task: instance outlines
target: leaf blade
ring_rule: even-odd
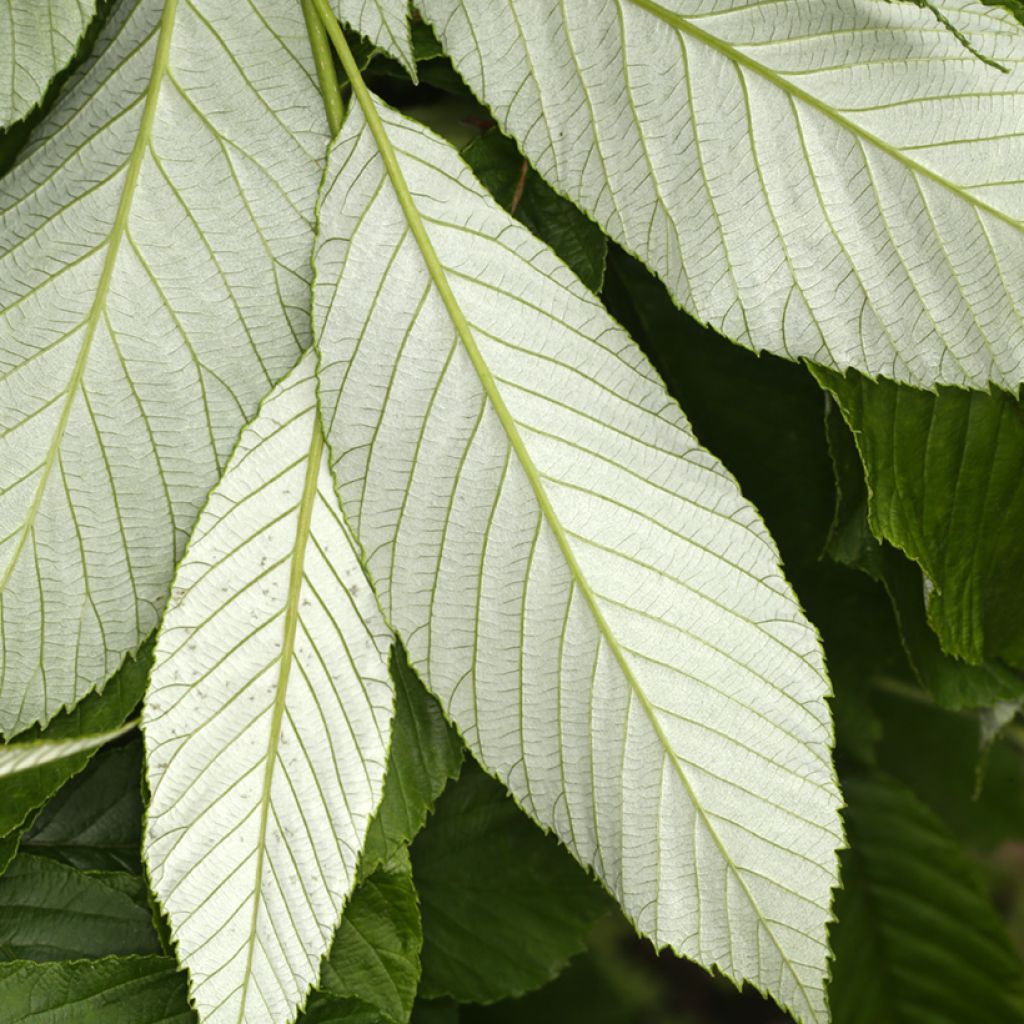
[[[389,639],[339,513],[324,458],[315,405],[310,353],[272,393],[244,435],[195,532],[175,581],[176,592],[157,641],[156,662],[142,717],[151,795],[143,848],[155,892],[167,914],[181,960],[189,971],[192,996],[205,1022],[291,1020],[313,982],[352,885],[368,822],[380,799],[390,727],[392,692],[385,661]]]
[[[320,352],[320,392],[340,495],[386,616],[405,639],[411,659],[485,765],[507,783],[523,806],[597,872],[653,940],[761,985],[807,1020],[822,1019],[821,975],[794,962],[824,964],[824,928],[839,831],[824,678],[817,643],[782,583],[771,541],[727,474],[694,443],[684,419],[629,340],[558,260],[494,204],[445,144],[372,98],[346,65],[358,101],[332,150],[320,204],[314,315]],[[725,852],[702,802],[738,792],[698,763],[700,801],[679,762],[687,729],[705,730],[675,703],[689,684],[723,702],[704,738],[729,735],[730,674],[746,662],[731,644],[744,627],[763,658],[787,675],[785,688],[756,673],[747,682],[768,701],[751,715],[759,720],[777,700],[802,710],[772,729],[793,772],[777,790],[806,809],[797,856],[814,865],[814,880],[800,879],[815,911],[789,903],[800,939],[781,938],[764,925],[775,969],[759,969],[762,914],[739,868]],[[713,598],[682,582],[685,551],[697,559],[692,571],[710,580],[708,557],[735,582],[748,611],[726,614],[734,637],[697,636],[651,612],[684,598],[717,606],[730,584],[710,584]],[[637,486],[653,504],[652,516],[673,523],[666,537],[679,577],[628,555]],[[721,875],[695,878],[677,849],[679,836],[697,839]],[[759,871],[778,871],[793,848],[780,836],[761,841]],[[721,887],[738,886],[745,921],[721,921]],[[679,915],[683,905],[705,899],[713,909],[696,935]],[[672,668],[696,657],[715,684]],[[658,893],[660,860],[684,892]],[[535,590],[528,609],[523,572],[536,554]],[[762,758],[751,735],[736,738],[744,757]],[[646,778],[633,777],[629,753],[645,753]],[[738,555],[724,556],[723,523],[731,525]],[[534,625],[517,639],[500,632],[503,619],[518,630],[528,617]],[[597,757],[605,742],[623,757],[613,768]],[[708,517],[702,527],[682,526],[682,509]],[[622,472],[627,449],[648,474]],[[672,474],[685,471],[686,487],[685,495],[670,490]],[[637,567],[628,581],[620,576],[619,556]],[[758,859],[739,829],[728,838]],[[774,828],[759,811],[747,828]],[[619,782],[636,798],[625,814]],[[670,809],[662,812],[660,791],[666,777]],[[706,929],[724,926],[730,939],[719,941]],[[414,394],[400,382],[432,381]],[[501,544],[486,544],[495,520]],[[620,633],[641,647],[626,653]],[[549,309],[571,322],[559,330]],[[592,588],[595,578],[612,589],[603,595]],[[675,653],[655,650],[665,637]],[[566,665],[568,650],[585,665]],[[783,953],[790,940],[801,952]]]
[[[1024,377],[1024,337],[1019,318],[1024,194],[1012,169],[1024,159],[1016,124],[1024,69],[1024,34],[1008,14],[960,0],[934,4],[969,37],[978,33],[1010,76],[971,57],[929,12],[907,5],[847,0],[824,8],[799,2],[726,3],[711,10],[696,0],[623,0],[587,8],[555,3],[511,3],[496,12],[483,0],[426,0],[420,6],[463,76],[546,179],[595,218],[610,236],[647,263],[664,280],[675,301],[728,336],[751,347],[923,385],[1016,386]]]
[[[96,0],[51,0],[47,5],[47,19],[41,18],[38,5],[22,0],[7,0],[5,17],[0,18],[0,101],[0,130],[22,119],[40,103],[52,79],[70,62],[96,11]]]
[[[301,11],[283,0],[255,8],[133,0],[112,11],[88,60],[76,71],[0,188],[0,392],[4,409],[0,424],[0,732],[8,734],[50,717],[101,684],[157,624],[173,569],[201,502],[218,475],[243,425],[268,387],[292,366],[309,333],[301,315],[307,283],[309,227],[325,133],[309,68]],[[274,67],[274,79],[256,85],[252,78],[259,67]]]

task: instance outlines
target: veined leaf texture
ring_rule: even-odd
[[[159,621],[173,570],[203,500],[222,470],[238,434],[272,384],[292,366],[308,338],[308,282],[312,208],[327,134],[301,9],[290,0],[225,5],[217,0],[126,0],[116,5],[89,61],[73,77],[0,188],[0,731],[10,734],[51,716],[101,684]]]
[[[318,429],[311,352],[272,393],[246,431],[200,519],[175,579],[174,593],[160,632],[143,719],[150,797],[144,847],[153,887],[168,917],[180,960],[189,971],[191,996],[205,1023],[257,1024],[293,1020],[319,970],[352,885],[370,819],[380,800],[389,744],[393,694],[386,661],[390,639],[343,522]]]
[[[68,65],[96,10],[96,0],[0,0],[0,130],[25,116],[41,101],[53,77]]]
[[[330,157],[319,209],[314,309],[325,425],[339,491],[385,615],[406,642],[409,657],[485,766],[505,781],[522,806],[594,870],[651,939],[770,992],[803,1021],[824,1020],[825,933],[840,830],[826,680],[817,638],[781,575],[774,544],[727,472],[694,439],[682,414],[637,348],[558,258],[490,199],[449,145],[360,88]]]
[[[678,303],[731,338],[754,348],[929,387],[939,382],[981,388],[993,382],[1013,390],[1024,380],[1024,186],[1019,169],[1024,163],[1024,30],[1008,11],[967,0],[941,0],[931,5],[999,69],[978,59],[927,8],[881,0],[663,0],[592,0],[583,4],[553,0],[422,0],[417,7],[436,30],[459,71],[543,175],[660,276]]]

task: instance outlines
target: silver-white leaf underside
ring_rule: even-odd
[[[393,693],[386,662],[390,639],[344,523],[319,440],[312,353],[273,391],[242,438],[200,519],[174,582],[174,592],[160,631],[143,720],[150,791],[144,846],[153,888],[170,922],[179,960],[189,972],[191,995],[204,1024],[282,1024],[292,1020],[318,974],[351,887],[367,827],[380,799],[388,750]]]
[[[378,48],[400,62],[415,77],[416,62],[413,53],[409,21],[409,0],[331,0],[331,6],[341,21],[349,25],[372,42]]]
[[[114,10],[91,59],[69,82],[14,169],[0,181],[0,733],[11,733],[48,718],[102,683],[158,621],[176,561],[202,503],[256,405],[307,345],[310,224],[327,133],[300,6],[294,1],[124,0]]]
[[[773,541],[730,475],[693,437],[685,418],[635,344],[558,258],[490,199],[452,149],[425,129],[372,101],[417,213],[404,212],[367,121],[355,103],[331,152],[320,203],[314,304],[321,396],[335,480],[386,617],[404,639],[412,662],[487,768],[506,782],[524,808],[596,871],[645,934],[708,966],[768,991],[802,1021],[823,1021],[827,922],[841,836],[825,673],[818,641],[781,574]],[[414,239],[412,221],[421,221],[436,257]],[[454,307],[442,301],[440,281],[447,281]]]
[[[933,6],[1006,73],[978,59],[926,8],[881,0],[594,0],[579,4],[554,0],[423,0],[417,6],[435,28],[457,68],[543,175],[660,276],[679,305],[748,347],[926,386],[944,383],[983,388],[991,382],[1015,391],[1024,378],[1024,30],[1007,11],[966,0],[939,0]]]
[[[51,81],[70,62],[96,10],[95,0],[0,0],[0,130],[26,116],[42,99]]]

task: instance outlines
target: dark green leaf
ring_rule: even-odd
[[[57,716],[44,730],[34,727],[12,738],[10,742],[25,742],[40,739],[61,739],[104,732],[118,727],[127,720],[144,694],[153,648],[147,643],[135,659],[127,659],[123,666],[107,683],[102,691],[88,696],[72,709]],[[45,803],[64,783],[82,770],[94,756],[94,752],[84,752],[0,779],[0,836],[6,836],[21,828],[30,814]]]
[[[449,780],[457,777],[463,756],[462,744],[453,728],[447,723],[435,698],[426,691],[416,674],[408,665],[404,649],[397,643],[392,650],[390,669],[396,690],[391,745],[382,801],[370,825],[360,864],[361,873],[365,877],[407,845],[422,828],[433,805]]]
[[[500,204],[511,210],[522,223],[556,252],[591,290],[598,292],[603,284],[608,242],[599,228],[567,200],[560,196],[527,164],[514,143],[495,128],[466,145],[461,153],[480,180]]]
[[[8,960],[60,960],[160,951],[146,901],[144,880],[136,876],[114,873],[87,873],[50,859],[22,853],[12,861],[7,871],[0,879],[0,958]]]
[[[450,996],[463,1002],[490,1002],[524,993],[554,978],[584,946],[588,929],[608,905],[603,893],[552,836],[543,834],[515,805],[502,787],[468,761],[459,780],[446,789],[427,828],[416,839],[411,851],[414,876],[420,897],[424,934],[422,996]]]
[[[850,849],[842,854],[843,886],[836,899],[837,922],[830,931],[835,960],[830,995],[834,1024],[966,1024],[974,1021],[1007,1024],[1024,1020],[1024,970],[971,866],[943,825],[905,787],[880,775],[848,778],[843,786],[849,804],[845,815]]]
[[[327,996],[358,1000],[375,1009],[388,1020],[401,1023],[408,1020],[419,983],[422,933],[417,895],[407,852],[403,849],[392,861],[382,866],[358,885],[345,909],[330,951],[323,965],[319,988]]]
[[[342,999],[314,993],[310,998],[305,1010],[300,1013],[296,1024],[389,1024],[390,1019],[383,1016],[378,1009],[354,998]]]
[[[876,693],[873,701],[883,724],[883,734],[878,750],[879,765],[909,786],[947,825],[965,846],[986,852],[1007,839],[1024,839],[1024,758],[1019,744],[1011,745],[1005,733],[994,742],[985,761],[980,792],[975,775],[981,749],[978,723],[972,716],[952,714],[925,703],[884,691]]]
[[[851,373],[845,376],[815,367],[817,379],[832,392],[854,434],[870,488],[869,521],[874,535],[898,547],[920,564],[934,588],[928,601],[928,619],[946,651],[977,665],[987,658],[998,658],[1024,668],[1024,551],[1020,525],[1024,520],[1024,407],[1010,396],[940,388],[937,394]]]
[[[140,853],[142,804],[140,792],[142,757],[142,744],[137,736],[126,746],[101,751],[80,775],[70,781],[46,804],[33,824],[23,835],[21,847],[24,851],[54,858],[74,867],[86,870],[142,872]]]
[[[920,683],[941,706],[951,709],[986,706],[1024,696],[1024,678],[994,660],[974,666],[944,653],[926,618],[924,591],[920,569],[888,544],[880,541],[873,535],[868,524],[868,493],[863,469],[852,434],[833,401],[827,416],[829,444],[837,479],[837,505],[827,548],[829,555],[838,562],[860,569],[882,583],[890,597],[908,658]]]
[[[141,956],[86,961],[38,963],[20,962],[0,963],[0,1024],[123,1024],[195,1024],[197,1019],[187,1003],[186,980],[171,957]]]

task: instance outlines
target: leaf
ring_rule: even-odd
[[[831,931],[835,958],[830,993],[834,1024],[900,1024],[926,1021],[930,1024],[961,1024],[965,1021],[1015,1022],[1024,1020],[1024,970],[976,877],[975,871],[938,820],[905,788],[881,775],[846,779],[844,789],[849,803],[845,815],[851,849],[842,854],[844,886],[836,898],[837,923]]]
[[[494,198],[540,239],[548,244],[590,290],[600,292],[604,277],[607,243],[599,228],[554,191],[523,159],[513,142],[494,129],[467,144],[461,154]]]
[[[140,790],[142,759],[141,743],[136,741],[129,745],[100,753],[82,774],[69,782],[44,808],[23,837],[21,846],[24,851],[49,857],[82,870],[123,871],[141,874],[141,820],[143,811]]]
[[[1024,138],[1016,131],[1024,71],[1024,32],[1008,13],[959,0],[935,3],[970,39],[983,38],[986,55],[1012,70],[1008,75],[971,57],[930,12],[905,4],[839,0],[825,5],[792,0],[708,4],[702,0],[618,0],[597,5],[515,0],[497,7],[487,0],[423,0],[416,6],[435,29],[457,69],[544,178],[596,220],[607,234],[654,269],[679,304],[726,335],[753,348],[929,386],[937,383],[1016,386],[1024,379],[1023,186]]]
[[[197,525],[175,579],[173,595],[157,641],[155,665],[143,712],[150,800],[143,848],[154,890],[168,917],[180,960],[189,971],[191,996],[205,1024],[291,1021],[315,979],[352,886],[368,823],[380,800],[394,694],[385,667],[389,636],[364,576],[332,487],[316,411],[312,353],[271,394],[244,434]]]
[[[58,740],[0,744],[0,777],[14,775],[83,753],[94,753],[103,746],[127,734],[136,728],[138,722],[130,721],[108,732]]]
[[[705,964],[770,991],[805,1020],[822,1020],[825,930],[840,833],[825,680],[818,641],[781,576],[772,540],[730,476],[693,438],[685,419],[632,342],[564,265],[490,199],[448,145],[369,96],[335,26],[333,34],[357,99],[331,152],[319,209],[314,320],[321,357],[320,394],[339,492],[386,618],[405,641],[409,658],[486,768],[505,782],[523,807],[601,877],[645,935]]]
[[[409,0],[331,0],[332,7],[339,18],[371,41],[380,49],[400,63],[412,77],[416,80],[416,63],[409,23]]]
[[[185,980],[171,957],[136,956],[86,961],[39,963],[15,962],[0,965],[0,1024],[22,1024],[29,1020],[43,1024],[192,1024],[197,1020],[187,1003]]]
[[[15,738],[19,744],[76,742],[81,738],[116,730],[133,711],[143,696],[151,661],[152,648],[148,644],[135,659],[127,659],[121,669],[104,687],[102,692],[89,695],[73,709],[57,716],[44,731],[35,727]],[[26,824],[33,811],[42,806],[62,785],[85,767],[95,752],[95,748],[55,761],[45,763],[11,776],[0,778],[0,836],[12,836]],[[4,858],[0,854],[0,868]]]
[[[51,80],[70,62],[96,11],[96,0],[18,0],[1,0],[4,9],[0,22],[0,130],[25,117],[42,99]]]
[[[424,935],[422,997],[451,996],[462,1002],[492,1002],[535,989],[556,977],[571,957],[583,951],[590,926],[607,908],[601,893],[552,838],[530,823],[498,784],[468,761],[458,782],[446,789],[428,825],[412,846],[413,873],[420,896]]]
[[[898,547],[919,564],[933,585],[928,602],[928,619],[946,651],[975,664],[996,656],[1024,668],[1024,551],[1017,526],[1024,518],[1024,406],[1007,394],[973,394],[943,387],[936,395],[885,382],[815,370],[820,382],[833,394],[855,437],[867,479],[869,521],[874,535]]]
[[[308,1005],[298,1019],[298,1024],[386,1024],[381,1017],[379,1010],[356,999],[341,999],[326,997],[314,993],[311,997]]]
[[[951,709],[983,707],[1024,694],[1024,680],[1005,666],[994,660],[972,665],[947,655],[926,621],[925,594],[920,569],[887,544],[878,542],[870,529],[868,512],[869,498],[862,465],[853,437],[835,403],[831,402],[827,417],[829,443],[835,468],[838,495],[834,521],[827,548],[831,557],[841,563],[860,569],[883,584],[892,603],[904,648],[918,680],[940,706]]]
[[[391,742],[381,802],[369,826],[360,862],[360,874],[365,878],[378,867],[402,852],[422,828],[435,802],[449,780],[458,777],[463,755],[462,744],[454,730],[446,721],[435,698],[427,692],[413,670],[409,667],[404,649],[399,644],[392,648],[390,672],[395,688],[395,713],[392,723]]]
[[[332,997],[354,998],[373,1008],[386,1020],[404,1024],[409,1018],[420,979],[420,951],[423,939],[417,895],[408,854],[403,851],[392,861],[377,870],[358,885],[345,909],[331,949],[321,971],[320,992]]]
[[[126,0],[113,11],[93,51],[36,130],[20,163],[0,183],[0,698],[0,733],[9,734],[51,717],[101,684],[159,621],[173,571],[202,501],[219,476],[242,427],[272,383],[289,369],[308,340],[309,224],[327,136],[299,3],[287,0],[225,5],[219,0]]]
[[[65,960],[123,954],[160,952],[146,903],[144,880],[127,875],[83,872],[51,859],[23,853],[14,859],[0,880],[0,960]]]
[[[874,702],[882,720],[883,730],[878,759],[881,767],[915,792],[968,849],[985,856],[1006,840],[1024,840],[1024,761],[1019,747],[997,738],[984,762],[980,790],[976,773],[981,753],[978,721],[975,716],[957,715],[887,692],[876,693]]]

